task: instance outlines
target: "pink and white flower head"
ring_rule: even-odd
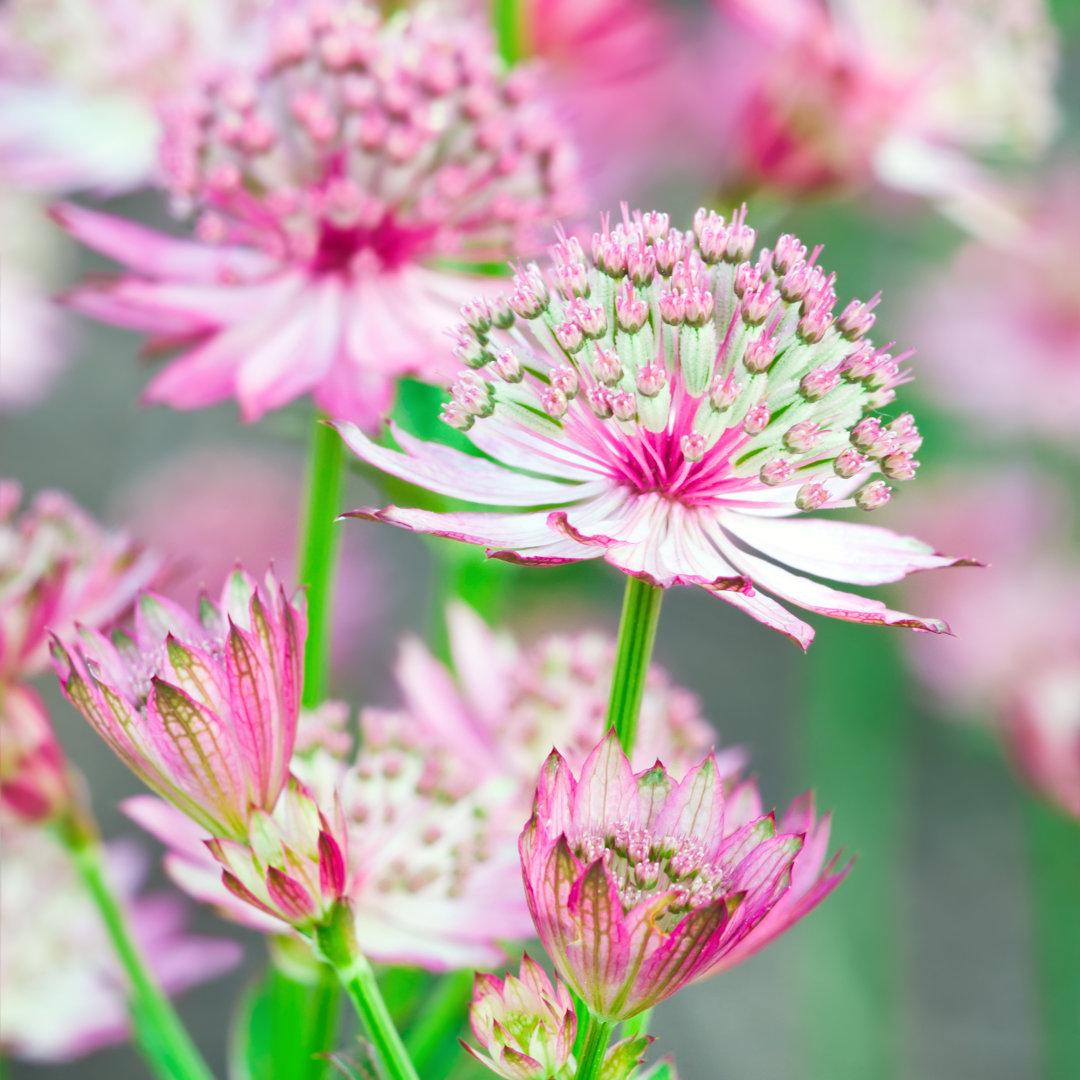
[[[1004,716],[1004,736],[1013,760],[1024,777],[1038,793],[1080,820],[1080,670],[1075,653],[1047,660],[1029,672],[1027,677],[1017,688]]]
[[[576,1066],[573,1049],[577,1031],[577,1021],[573,1001],[565,985],[557,978],[554,985],[543,969],[525,953],[518,977],[508,973],[504,980],[488,974],[475,975],[473,999],[469,1009],[470,1026],[483,1054],[462,1041],[465,1050],[496,1074],[509,1080],[547,1080],[552,1077],[573,1077]]]
[[[44,702],[31,686],[17,682],[6,685],[0,682],[0,806],[21,820],[42,823],[57,819],[71,807],[73,795],[65,757],[53,730]]]
[[[160,129],[157,108],[225,50],[236,50],[262,5],[262,0],[9,0],[0,10],[0,179],[22,187],[53,192],[89,188],[108,192],[135,188],[152,180]]]
[[[736,132],[724,131],[725,152],[730,158],[733,136],[745,178],[799,194],[871,181],[943,200],[960,216],[988,212],[989,183],[974,159],[979,155],[1030,157],[1046,146],[1057,124],[1053,87],[1056,62],[1055,34],[1043,0],[937,0],[913,5],[905,0],[857,0],[836,6],[812,0],[716,0],[716,6],[738,26],[751,31],[745,47],[758,53],[755,77],[746,87],[727,87],[744,98]]]
[[[443,358],[443,330],[487,280],[449,266],[503,260],[528,242],[535,226],[569,210],[574,202],[572,152],[524,72],[504,74],[482,27],[421,8],[384,21],[366,3],[305,4],[281,14],[259,66],[224,73],[171,113],[162,152],[165,175],[176,204],[197,214],[195,241],[174,240],[127,222],[69,206],[56,211],[59,221],[86,244],[126,264],[128,275],[76,290],[70,302],[88,315],[146,332],[152,345],[183,350],[149,385],[144,400],[190,410],[236,397],[244,419],[253,420],[309,392],[323,411],[373,429],[392,402],[397,378],[406,375],[447,382],[453,373]],[[473,309],[486,320],[486,304],[479,300]]]
[[[854,584],[892,583],[913,571],[957,564],[915,539],[870,526],[802,518],[804,511],[885,505],[890,483],[914,476],[921,439],[910,413],[879,416],[909,375],[900,356],[869,342],[875,300],[850,303],[837,315],[833,280],[794,236],[786,235],[750,263],[756,235],[739,213],[731,222],[702,209],[688,231],[673,229],[665,213],[636,214],[593,235],[591,255],[574,239],[562,239],[546,273],[533,264],[519,270],[505,307],[514,315],[506,330],[474,322],[459,329],[460,354],[471,367],[460,375],[442,417],[489,457],[481,458],[395,432],[403,454],[376,445],[352,424],[338,427],[349,446],[370,465],[444,495],[507,510],[443,513],[393,507],[354,514],[483,546],[496,558],[547,565],[597,557],[656,585],[697,584],[807,647],[814,631],[760,590],[824,615],[945,633],[945,623],[888,609],[883,603],[823,586],[785,568]]]
[[[518,783],[504,776],[478,776],[455,744],[419,729],[407,715],[368,709],[361,714],[361,745],[356,755],[350,754],[351,740],[343,736],[341,706],[332,703],[306,716],[291,767],[329,823],[348,870],[343,893],[351,905],[359,948],[374,962],[415,965],[437,971],[499,963],[505,958],[500,942],[526,940],[533,926],[522,894],[515,840],[522,819]],[[204,836],[161,801],[146,796],[126,801],[125,812],[169,847],[165,866],[173,880],[193,896],[217,907],[228,917],[269,933],[281,928],[237,889],[223,888],[221,871],[203,847]],[[252,882],[264,880],[266,866],[251,868],[252,851],[242,842],[212,847],[237,861],[226,866],[270,909],[265,882],[260,893]]]
[[[29,407],[43,398],[68,358],[69,334],[65,318],[50,296],[60,284],[57,279],[64,260],[62,236],[48,218],[42,205],[33,196],[6,188],[0,183],[0,263],[5,268],[0,277],[0,308],[4,313],[4,331],[0,338],[0,413]]]
[[[302,607],[291,603],[271,573],[262,587],[239,569],[228,578],[219,606],[204,597],[198,620],[164,597],[143,593],[136,610],[135,635],[117,634],[110,640],[97,631],[82,628],[80,643],[69,651],[57,641],[53,655],[65,694],[111,748],[145,783],[216,837],[245,838],[253,811],[271,811],[286,782],[298,719],[305,620]]]
[[[339,805],[334,801],[328,817],[300,782],[290,776],[287,787],[271,813],[257,808],[251,811],[246,839],[217,838],[207,841],[207,847],[223,868],[222,883],[233,896],[263,913],[279,920],[304,933],[326,920],[345,894],[347,878],[347,841],[344,819]]]
[[[72,636],[76,622],[93,628],[106,627],[124,616],[140,588],[147,586],[159,572],[160,560],[121,532],[106,530],[61,492],[41,491],[20,515],[21,488],[13,481],[0,479],[0,684],[29,678],[47,669],[49,631],[66,640]]]
[[[1023,232],[1007,250],[989,243],[971,243],[961,250],[951,268],[931,278],[916,296],[909,325],[928,357],[926,392],[942,405],[971,419],[982,429],[1052,439],[1074,449],[1080,447],[1073,404],[1080,398],[1080,278],[1074,253],[1080,241],[1080,166],[1062,169],[1029,195],[1030,207]]]
[[[77,878],[67,854],[48,830],[24,825],[0,815],[0,870],[4,883],[0,895],[0,916],[4,945],[0,955],[0,1047],[14,1058],[43,1063],[68,1061],[129,1036],[125,978],[96,907]],[[138,895],[145,864],[138,851],[124,844],[108,845],[108,875],[127,912],[132,931],[165,988],[175,993],[213,977],[237,965],[241,949],[233,942],[192,936],[185,931],[186,914],[178,898],[167,894]]]
[[[559,974],[599,1018],[611,1021],[626,1019],[658,1003],[687,984],[744,958],[808,911],[844,876],[821,868],[822,852],[811,851],[813,886],[795,882],[795,869],[804,846],[817,849],[803,834],[778,832],[772,815],[758,817],[756,793],[749,782],[727,793],[711,756],[676,784],[660,764],[634,774],[612,731],[599,744],[576,776],[555,750],[541,773],[532,816],[520,839],[521,864],[528,902],[538,933]],[[767,919],[792,891],[797,894],[770,929]]]

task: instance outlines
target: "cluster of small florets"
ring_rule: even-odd
[[[552,250],[553,264],[546,273],[533,263],[519,269],[507,298],[467,305],[457,336],[456,355],[465,364],[442,418],[463,431],[501,407],[532,428],[546,421],[597,447],[598,459],[623,458],[620,476],[638,491],[659,490],[691,500],[708,500],[727,479],[743,482],[754,477],[766,486],[799,484],[796,505],[806,511],[830,502],[825,477],[860,478],[855,503],[867,510],[888,502],[887,480],[906,480],[914,474],[920,437],[908,413],[888,423],[868,414],[893,402],[896,387],[909,379],[903,360],[868,340],[877,300],[851,302],[837,315],[834,278],[817,264],[820,247],[810,252],[793,236],[785,235],[750,262],[757,235],[740,211],[731,221],[702,209],[688,232],[672,228],[667,214],[639,213],[593,235],[591,258],[576,238],[564,236]],[[644,439],[655,453],[634,445]],[[669,437],[663,445],[646,434]]]
[[[447,19],[426,8],[385,22],[374,6],[342,0],[284,14],[275,21],[266,65],[249,75],[234,74],[207,82],[196,96],[170,110],[162,153],[163,170],[182,210],[193,204],[203,209],[197,231],[204,241],[255,245],[278,257],[311,262],[316,268],[339,269],[363,249],[391,268],[419,255],[464,254],[481,258],[521,239],[521,228],[567,211],[572,167],[554,121],[536,101],[528,71],[504,74],[482,26]]]
[[[703,843],[684,837],[656,836],[647,829],[623,822],[616,824],[603,833],[589,833],[579,837],[576,854],[587,864],[602,858],[610,880],[614,883],[624,910],[628,911],[649,897],[668,895],[668,904],[653,919],[663,929],[669,929],[687,913],[722,896],[724,892],[725,876],[721,867],[712,864]]]

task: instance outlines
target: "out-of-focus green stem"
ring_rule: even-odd
[[[802,1013],[807,1049],[808,1080],[896,1080],[902,1058],[900,946],[897,936],[903,880],[903,831],[912,710],[904,690],[908,683],[897,652],[897,638],[869,627],[828,622],[808,652],[804,742],[807,779],[814,785],[820,805],[835,810],[835,841],[860,857],[856,868],[839,889],[810,916],[802,973]]]
[[[579,1058],[576,1080],[596,1080],[600,1076],[610,1036],[611,1025],[600,1020],[590,1013]]]
[[[1043,1036],[1043,1080],[1074,1080],[1080,1073],[1080,824],[1028,795],[1024,808],[1033,925],[1032,932]]]
[[[316,938],[322,954],[334,969],[371,1041],[388,1080],[419,1080],[418,1074],[383,999],[372,967],[357,945],[353,928],[353,917],[347,903],[341,902],[326,923],[316,928]]]
[[[340,511],[343,483],[343,444],[337,432],[318,418],[312,436],[307,479],[306,509],[301,540],[300,584],[307,587],[307,614],[308,630],[305,648],[302,704],[309,708],[319,705],[326,696],[329,678],[330,622],[332,602],[332,586],[338,535],[334,522]]]
[[[616,657],[606,721],[607,728],[614,727],[624,750],[630,757],[636,739],[637,723],[655,639],[663,593],[663,589],[634,576],[628,575],[618,633]]]
[[[473,980],[472,973],[464,970],[446,975],[429,997],[416,1019],[410,1026],[405,1036],[405,1045],[418,1071],[425,1072],[442,1045],[458,1033],[463,1019],[467,1012],[471,997]]]
[[[80,824],[64,823],[57,831],[98,910],[111,942],[130,983],[129,1006],[138,1043],[155,1074],[165,1080],[214,1080],[212,1074],[147,964],[128,926],[126,915],[106,878],[103,848],[99,840]]]
[[[519,62],[527,55],[527,43],[522,0],[492,0],[492,17],[498,51],[509,67]]]

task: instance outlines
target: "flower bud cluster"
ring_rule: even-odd
[[[589,255],[577,238],[565,237],[552,249],[553,266],[546,274],[533,264],[519,269],[507,300],[509,328],[468,317],[458,330],[458,354],[470,367],[454,386],[443,419],[462,430],[501,409],[520,417],[522,407],[618,458],[624,480],[639,491],[661,490],[693,500],[707,499],[721,487],[796,486],[794,504],[805,511],[838,504],[855,488],[855,504],[869,510],[888,501],[887,481],[904,481],[914,476],[919,436],[909,413],[888,423],[875,415],[909,378],[904,359],[869,342],[877,300],[850,302],[837,316],[834,277],[818,265],[819,248],[810,252],[793,236],[785,235],[751,261],[756,238],[742,210],[730,220],[700,209],[689,231],[672,228],[667,215],[624,211],[622,222],[594,234]],[[650,442],[650,453],[634,451],[644,440]],[[664,435],[673,436],[669,448],[658,446]]]
[[[203,241],[258,246],[274,257],[309,263],[316,271],[342,268],[363,248],[391,269],[422,253],[500,257],[532,222],[566,213],[574,202],[571,153],[553,118],[538,103],[529,71],[502,72],[486,31],[471,22],[448,19],[427,8],[384,21],[374,4],[338,0],[329,3],[292,5],[272,19],[269,55],[259,69],[217,76],[167,115],[161,165],[180,208],[199,207],[198,234]]]

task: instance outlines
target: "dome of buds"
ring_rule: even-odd
[[[442,416],[499,466],[400,434],[404,455],[379,447],[347,425],[340,429],[352,449],[370,463],[417,485],[480,504],[537,508],[523,513],[435,513],[395,508],[358,514],[483,545],[500,557],[541,564],[600,557],[657,585],[700,584],[806,645],[810,629],[756,594],[754,583],[804,607],[845,618],[942,631],[945,624],[889,611],[879,603],[809,584],[750,554],[750,548],[798,570],[851,583],[874,584],[897,580],[913,570],[953,564],[920,543],[869,526],[776,520],[809,511],[856,506],[870,511],[887,503],[894,485],[914,477],[921,438],[911,415],[891,410],[897,387],[909,379],[905,358],[869,340],[877,297],[838,308],[833,278],[799,240],[787,234],[753,258],[756,236],[740,212],[730,221],[702,209],[687,232],[672,227],[667,214],[624,212],[622,221],[595,234],[588,253],[575,238],[561,238],[546,271],[533,263],[520,269],[505,299],[468,306],[457,334],[457,356],[465,365]]]
[[[228,76],[209,82],[167,122],[162,158],[167,182],[182,203],[188,200],[201,211],[199,233],[205,240],[253,244],[272,255],[305,261],[316,270],[333,271],[363,257],[393,268],[419,254],[498,257],[515,244],[518,229],[562,211],[570,165],[553,120],[534,106],[527,76],[501,77],[487,36],[474,25],[448,23],[427,10],[383,24],[376,9],[363,3],[320,4],[280,17],[272,31],[268,60],[254,76]]]
[[[504,337],[476,319],[459,330],[459,352],[476,372],[461,375],[443,419],[465,430],[494,411],[530,408],[578,435],[615,462],[624,484],[640,492],[659,491],[686,504],[752,498],[786,504],[791,488],[801,511],[838,503],[853,486],[834,482],[859,478],[854,501],[865,510],[884,505],[890,496],[886,481],[912,478],[921,441],[910,413],[885,423],[872,413],[894,401],[895,387],[909,378],[903,360],[869,341],[877,299],[851,302],[838,314],[834,279],[794,236],[785,235],[750,262],[757,235],[738,213],[731,222],[702,209],[689,232],[671,228],[666,214],[637,215],[594,235],[590,258],[574,238],[563,239],[554,250],[554,268],[545,276],[533,265],[520,272],[498,320],[516,333]],[[785,495],[769,499],[769,488],[779,488]]]

